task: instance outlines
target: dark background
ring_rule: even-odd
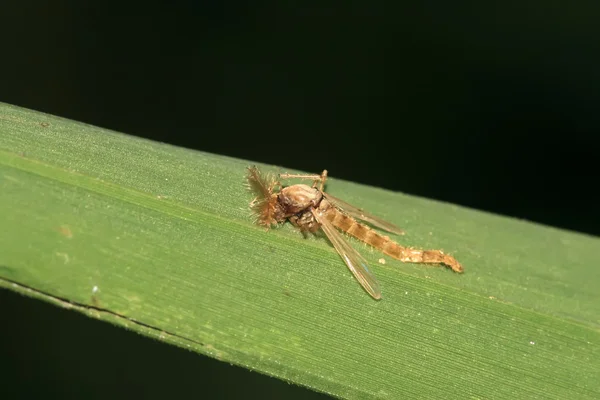
[[[311,7],[300,1],[167,1],[130,2],[96,9],[83,1],[1,3],[0,101],[10,103],[111,129],[195,149],[315,172],[327,168],[332,176],[596,235],[600,234],[600,209],[596,196],[600,142],[600,6],[598,2],[520,1],[509,2],[445,1],[393,2],[369,1],[319,2]],[[158,368],[179,368],[182,377],[146,382],[159,388],[186,388],[193,376],[222,396],[234,396],[220,391],[219,379],[252,386],[263,378],[237,369],[169,347],[156,353]],[[121,339],[95,338],[95,345],[120,349],[117,353],[101,352],[97,355],[102,381],[115,383],[107,394],[128,393],[124,372],[134,382],[148,372],[133,361],[140,355],[128,343],[149,341],[115,328],[100,328],[93,321],[90,330],[108,329]],[[28,305],[10,328],[25,355],[13,352],[8,362],[19,363],[28,356],[30,336],[23,334],[50,306]],[[39,357],[51,356],[66,377],[69,363],[55,361],[63,353],[80,375],[87,359],[72,345],[59,354],[46,347]],[[110,371],[111,357],[123,357],[133,364],[121,372]],[[264,378],[265,386],[255,390],[264,398],[279,389],[277,381]],[[80,318],[65,316],[64,335],[70,335]],[[54,388],[37,379],[33,379],[52,394],[64,394],[58,388],[70,381],[66,378]],[[218,378],[203,379],[202,368],[219,369]],[[15,372],[14,382],[44,374],[43,365],[33,376]],[[11,299],[14,310],[26,302],[2,293]],[[41,333],[34,340],[46,340]]]

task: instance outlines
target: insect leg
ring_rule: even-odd
[[[314,174],[280,174],[279,177],[281,179],[293,179],[291,178],[302,179],[313,180],[313,187],[316,187],[318,183],[320,183],[319,188],[322,192],[327,176],[327,170],[323,170],[323,171],[320,175]]]
[[[323,171],[320,176],[320,184],[319,189],[322,193],[327,177],[327,170],[323,170]],[[316,180],[313,184],[313,187],[316,187],[317,181]]]

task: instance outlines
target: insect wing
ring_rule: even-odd
[[[381,299],[381,294],[379,286],[375,278],[369,270],[366,260],[355,250],[351,246],[325,217],[318,215],[318,211],[313,209],[313,214],[324,232],[338,253],[352,273],[362,286],[374,299]]]
[[[392,224],[363,210],[329,194],[323,193],[327,200],[333,205],[341,211],[344,212],[353,217],[364,221],[374,226],[389,232],[399,235],[405,235],[404,231]]]

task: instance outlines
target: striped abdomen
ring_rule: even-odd
[[[439,250],[421,250],[404,247],[391,240],[388,236],[384,236],[340,211],[335,207],[329,204],[322,204],[321,209],[326,208],[324,215],[335,227],[364,242],[372,246],[387,255],[404,262],[435,264],[444,264],[451,268],[457,272],[463,272],[462,266],[452,257]],[[322,203],[327,201],[324,199]]]

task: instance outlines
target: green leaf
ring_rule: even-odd
[[[376,302],[363,291],[328,242],[322,237],[305,238],[289,224],[268,232],[252,224],[247,205],[252,196],[243,188],[245,167],[253,163],[165,145],[0,103],[0,286],[57,304],[191,350],[340,397],[351,398],[600,398],[600,272],[596,259],[600,243],[597,238],[335,179],[334,170],[326,188],[330,193],[386,219],[408,232],[397,240],[402,244],[422,248],[442,249],[454,255],[466,269],[462,276],[443,268],[403,264],[351,240],[369,262],[382,287],[383,299]],[[285,169],[262,166],[264,170],[279,172]]]

